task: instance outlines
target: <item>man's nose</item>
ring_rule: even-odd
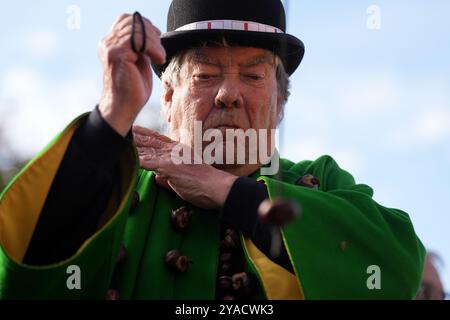
[[[238,80],[232,79],[232,77],[225,77],[220,86],[217,94],[215,100],[215,105],[220,108],[229,107],[229,108],[233,107],[237,108],[243,106],[243,99],[241,93],[239,82]]]

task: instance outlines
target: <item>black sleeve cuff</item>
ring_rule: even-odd
[[[266,186],[252,179],[245,177],[239,177],[233,184],[222,209],[222,220],[242,232],[246,237],[250,237],[253,242],[267,257],[293,274],[295,274],[287,252],[282,240],[281,232],[279,227],[273,225],[261,223],[258,217],[258,209],[261,203],[269,197]],[[279,241],[275,255],[271,253],[274,238],[275,236]]]
[[[89,159],[91,161],[97,165],[104,166],[108,170],[116,163],[120,155],[132,142],[132,135],[130,131],[125,138],[116,132],[102,117],[97,106],[90,114],[87,120],[76,132],[73,138],[73,143],[77,144],[83,152]]]
[[[254,231],[254,227],[258,221],[258,210],[259,206],[264,200],[268,198],[268,194],[266,186],[248,177],[239,177],[233,184],[222,209],[222,218],[223,220],[242,232],[246,237],[251,237]]]

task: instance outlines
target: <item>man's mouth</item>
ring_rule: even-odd
[[[222,123],[224,124],[220,124],[209,126],[205,128],[203,128],[203,132],[205,132],[209,130],[218,130],[222,132],[222,134],[225,134],[227,130],[231,130],[234,131],[238,130],[242,130],[246,131],[241,127],[237,125],[233,124]]]
[[[237,129],[241,129],[240,127],[233,125],[220,125],[216,126],[213,128],[222,130],[227,129],[231,129],[235,130]]]

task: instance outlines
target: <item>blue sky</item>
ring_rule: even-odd
[[[282,155],[292,160],[313,159],[322,154],[331,154],[342,167],[350,171],[357,181],[374,187],[374,199],[385,206],[399,208],[409,213],[419,236],[428,248],[440,254],[446,263],[442,275],[446,288],[450,291],[450,203],[450,60],[450,2],[445,0],[387,1],[311,1],[291,0],[289,4],[288,31],[302,39],[307,47],[304,61],[292,78],[291,98],[287,106],[283,126]],[[0,115],[8,141],[13,151],[24,157],[29,157],[38,151],[74,117],[93,108],[101,95],[101,67],[97,57],[97,45],[120,13],[140,11],[164,31],[169,0],[151,1],[29,1],[17,0],[13,2],[0,1],[1,22],[0,35],[3,42],[0,63]],[[158,84],[149,103],[138,120],[141,124],[158,126]],[[372,30],[367,27],[368,9],[372,4],[380,8],[380,29]],[[80,9],[80,29],[67,28],[70,4]],[[0,166],[6,166],[8,154],[1,152]]]

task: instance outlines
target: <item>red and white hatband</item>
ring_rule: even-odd
[[[276,27],[255,22],[248,21],[230,20],[211,20],[205,21],[191,23],[178,28],[174,31],[200,30],[228,30],[251,31],[261,32],[276,33],[284,33],[282,30]]]

